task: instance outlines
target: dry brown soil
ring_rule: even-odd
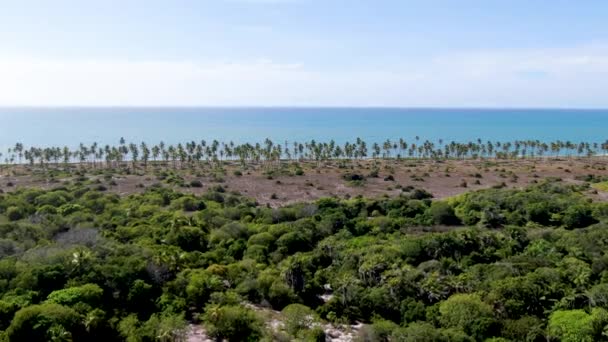
[[[589,174],[607,176],[608,158],[597,158],[589,159],[533,160],[498,161],[408,161],[384,160],[376,161],[367,160],[353,162],[341,168],[335,163],[316,164],[312,163],[300,164],[305,174],[300,176],[285,174],[268,177],[267,167],[251,165],[244,169],[239,165],[226,163],[220,183],[211,176],[209,171],[175,170],[188,183],[196,178],[204,184],[201,188],[185,187],[177,187],[180,191],[199,194],[212,186],[222,185],[228,191],[235,191],[255,199],[262,204],[268,204],[274,207],[296,202],[308,201],[328,196],[349,197],[360,195],[368,197],[375,197],[384,195],[395,196],[401,192],[400,187],[411,186],[429,191],[437,198],[445,198],[469,191],[491,187],[502,183],[511,188],[520,188],[543,179],[553,177],[560,178],[565,182],[582,183],[576,179]],[[59,177],[53,182],[33,170],[27,170],[21,167],[13,167],[12,171],[4,169],[0,178],[0,190],[7,192],[23,187],[53,188],[66,181],[74,181],[74,176]],[[86,179],[98,179],[111,191],[123,195],[142,191],[145,187],[159,182],[153,167],[148,167],[147,173],[141,168],[137,170],[138,175],[113,175],[113,183],[91,171],[86,171]],[[356,185],[343,179],[343,175],[348,172],[368,176],[373,169],[379,169],[378,177],[366,177],[366,181],[360,185]],[[597,199],[608,199],[608,194],[602,192],[595,194],[590,191],[590,196]],[[233,175],[235,170],[242,170],[242,176]],[[394,181],[383,179],[390,175],[394,176]],[[287,169],[294,170],[290,165]]]

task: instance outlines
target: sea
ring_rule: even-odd
[[[467,142],[479,139],[487,141],[539,140],[545,142],[558,140],[576,142],[605,142],[608,138],[608,109],[599,110],[567,109],[475,109],[387,108],[307,108],[271,107],[234,108],[218,107],[183,108],[110,108],[31,108],[0,108],[0,153],[19,142],[27,146],[45,147],[56,146],[75,147],[82,143],[88,146],[93,143],[115,145],[123,137],[127,142],[156,144],[162,141],[168,144],[202,140],[241,143],[261,143],[267,138],[277,143],[333,140],[340,144],[360,138],[369,143],[403,139],[409,142],[414,141],[417,137],[421,140]]]

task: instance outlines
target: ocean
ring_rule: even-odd
[[[4,152],[18,141],[29,147],[65,146],[76,147],[80,143],[87,145],[94,143],[115,145],[123,137],[129,142],[145,142],[153,144],[163,141],[168,144],[191,141],[214,140],[239,143],[248,142],[263,142],[267,137],[278,143],[298,141],[328,141],[332,139],[339,143],[354,141],[358,136],[369,143],[402,138],[412,142],[417,135],[421,139],[465,142],[475,140],[508,141],[530,139],[543,141],[602,142],[608,140],[608,110],[548,109],[435,109],[389,108],[218,108],[0,108],[0,152]]]

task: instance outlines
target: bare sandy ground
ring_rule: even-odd
[[[275,174],[269,177],[267,170],[260,166],[249,166],[244,169],[238,165],[226,165],[219,181],[207,171],[175,170],[184,180],[186,184],[193,180],[200,180],[202,187],[174,187],[182,192],[199,194],[211,187],[220,185],[228,191],[234,191],[255,199],[262,204],[268,204],[274,207],[296,202],[309,201],[328,196],[336,196],[342,198],[357,196],[376,197],[384,195],[395,196],[402,192],[401,188],[411,186],[425,190],[433,194],[435,198],[444,198],[460,194],[468,191],[492,187],[503,183],[510,188],[520,188],[547,178],[559,178],[566,182],[581,183],[581,178],[587,175],[608,176],[608,158],[592,158],[594,159],[530,160],[502,161],[403,161],[390,160],[378,161],[358,161],[341,168],[334,163],[319,165],[313,163],[301,164],[304,175]],[[111,181],[90,171],[84,175],[88,181],[97,179],[110,191],[123,195],[142,191],[148,186],[161,182],[150,167],[146,173],[138,169],[139,175],[113,175]],[[0,191],[13,191],[21,187],[53,188],[65,181],[75,181],[74,177],[57,178],[52,182],[46,178],[25,169],[10,173],[6,171],[0,178]],[[344,173],[356,173],[366,177],[365,183],[356,185],[343,179]],[[608,194],[602,192],[594,194],[590,192],[591,197],[601,200],[608,200]],[[374,169],[378,170],[378,177],[368,177]],[[234,170],[242,170],[242,176],[234,175]],[[394,180],[385,179],[391,176]]]

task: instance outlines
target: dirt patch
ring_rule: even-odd
[[[228,191],[233,191],[255,199],[260,203],[275,207],[296,202],[311,201],[323,197],[334,196],[345,198],[357,196],[376,197],[384,195],[395,196],[402,192],[402,188],[413,187],[423,189],[433,194],[435,198],[445,198],[469,191],[497,186],[520,188],[547,178],[559,178],[566,182],[581,183],[581,178],[588,175],[607,176],[608,159],[599,157],[590,159],[575,159],[555,160],[543,159],[510,161],[490,160],[483,161],[465,160],[436,161],[406,160],[364,160],[347,163],[331,162],[321,165],[314,163],[301,163],[300,168],[304,171],[304,175],[295,175],[278,172],[269,177],[268,168],[260,165],[250,165],[245,168],[235,163],[225,163],[220,180],[208,170],[169,170],[182,178],[186,184],[195,179],[202,183],[202,187],[185,187],[170,185],[182,192],[200,194],[211,187],[222,186]],[[90,170],[81,171],[91,186],[103,185],[109,191],[123,195],[140,192],[150,185],[161,182],[157,177],[160,166],[136,170],[139,175],[129,174],[115,174],[109,179]],[[34,172],[21,169],[0,175],[0,191],[11,191],[23,187],[52,188],[68,182],[74,183],[78,178],[73,176],[57,177],[50,179]],[[349,182],[342,177],[347,173],[358,173],[366,179],[361,182]],[[596,194],[591,194],[595,199],[606,200],[608,195],[600,191]],[[289,163],[284,163],[284,169],[290,168]],[[242,171],[240,176],[234,175],[237,170]]]

